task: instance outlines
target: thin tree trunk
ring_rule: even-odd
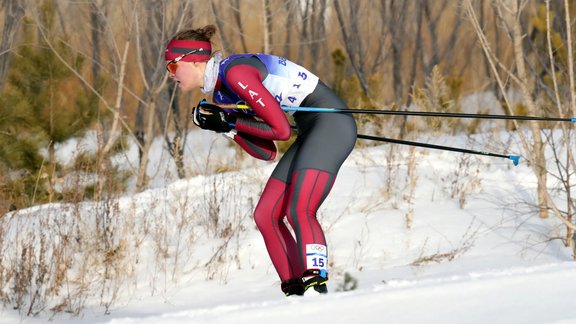
[[[293,2],[287,1],[285,4],[286,8],[285,9],[287,13],[286,24],[285,28],[286,34],[284,45],[283,56],[287,58],[291,56],[291,46],[292,39],[291,37],[293,28],[295,12],[296,11],[296,7]]]
[[[550,64],[551,76],[553,83],[556,105],[558,107],[559,115],[563,117],[572,116],[572,109],[575,104],[574,74],[573,57],[572,34],[569,4],[567,0],[564,1],[566,32],[565,32],[568,61],[568,76],[571,91],[569,93],[570,98],[568,107],[563,106],[558,83],[554,69],[556,65],[551,36],[552,27],[550,5],[550,1],[546,0],[547,45],[548,49],[548,56],[550,60]],[[573,224],[574,209],[573,207],[574,203],[572,199],[572,181],[574,170],[576,170],[572,146],[574,141],[571,138],[572,131],[568,129],[566,124],[562,122],[561,127],[566,150],[566,160],[563,171],[564,175],[563,183],[566,193],[566,218],[569,223]],[[576,250],[576,243],[574,240],[574,230],[569,226],[567,226],[565,244],[568,246],[573,245],[574,252]],[[556,163],[560,169],[559,162]],[[573,257],[576,258],[576,253]]]
[[[183,179],[186,178],[186,173],[184,159],[185,135],[181,126],[181,122],[179,99],[178,90],[174,83],[170,83],[167,90],[168,92],[173,94],[170,106],[171,110],[172,120],[174,124],[175,132],[174,138],[171,140],[166,132],[165,135],[165,140],[167,144],[169,152],[174,159],[177,173],[179,179]]]
[[[568,0],[564,0],[565,8],[566,36],[567,40],[566,44],[568,49],[568,69],[570,89],[570,106],[567,112],[572,116],[576,116],[576,80],[574,75],[575,71],[574,62],[574,55],[572,35],[572,21],[570,16],[570,12],[571,12]]]
[[[3,8],[4,15],[3,20],[4,20],[2,32],[2,38],[0,44],[0,93],[3,89],[6,78],[11,56],[10,54],[22,19],[24,15],[24,3],[17,0],[1,0],[1,4]]]
[[[517,72],[515,74],[508,70],[494,55],[484,32],[477,19],[471,0],[465,0],[464,4],[489,63],[494,77],[498,84],[501,93],[506,104],[506,108],[510,111],[511,107],[510,101],[506,93],[506,89],[503,81],[499,74],[498,68],[503,69],[506,73],[506,77],[514,81],[520,89],[525,104],[530,114],[537,114],[536,104],[532,98],[532,94],[529,77],[527,74],[525,64],[525,55],[522,45],[523,32],[522,34],[519,18],[519,10],[518,3],[514,1],[505,1],[500,0],[494,3],[500,22],[505,25],[509,33],[513,43],[513,51]],[[528,155],[533,172],[537,179],[538,210],[540,217],[547,217],[548,211],[548,193],[546,183],[547,178],[546,169],[546,162],[544,152],[544,144],[540,132],[540,128],[534,121],[529,124],[533,138],[531,142],[519,131],[520,140]],[[517,129],[517,122],[514,124]]]
[[[309,25],[311,6],[310,2],[314,0],[305,0],[305,3],[302,15],[301,24],[300,22],[301,28],[298,50],[297,61],[302,62],[304,58],[305,52],[306,47],[310,40],[309,30]],[[302,4],[300,4],[299,7],[302,8]]]
[[[155,99],[156,95],[152,95],[146,105],[145,109],[148,113],[146,117],[147,126],[145,132],[143,133],[147,135],[143,137],[143,147],[140,159],[137,178],[136,183],[136,191],[139,192],[143,190],[147,187],[149,179],[147,173],[148,160],[151,146],[154,138],[154,124],[155,118],[156,104]]]
[[[272,53],[272,17],[269,0],[262,0],[263,10],[263,53]]]
[[[417,74],[417,70],[419,59],[423,56],[419,53],[422,53],[422,36],[423,14],[420,3],[423,0],[419,0],[415,5],[416,29],[416,35],[414,52],[412,56],[411,65],[410,73],[407,85],[409,89],[406,94],[405,106],[410,106],[412,102],[412,98],[411,93],[414,86],[415,86]],[[406,125],[408,121],[407,116],[403,116],[400,131],[399,138],[405,138],[406,134]]]
[[[91,31],[91,35],[93,47],[92,52],[92,73],[94,80],[94,84],[98,82],[100,71],[100,66],[101,62],[100,53],[101,51],[100,47],[101,31],[100,29],[102,24],[100,16],[99,10],[95,2],[90,2],[90,13]],[[97,85],[95,88],[99,90]]]
[[[459,36],[462,29],[463,20],[461,17],[462,15],[460,11],[460,6],[458,6],[457,13],[456,18],[455,16],[456,21],[453,27],[451,27],[450,37],[448,41],[447,45],[443,46],[444,49],[441,55],[441,60],[449,66],[453,64],[455,54],[460,50],[456,45]],[[464,57],[469,61],[471,56],[469,55]],[[467,62],[465,65],[466,67],[471,66]]]
[[[120,67],[119,71],[117,89],[115,105],[113,109],[113,117],[112,126],[110,130],[107,142],[104,146],[102,150],[102,155],[106,157],[114,145],[120,134],[120,119],[122,118],[120,112],[122,107],[122,103],[124,86],[124,80],[126,73],[126,69],[130,45],[130,41],[127,41],[125,44],[124,52],[120,62]]]
[[[216,25],[219,31],[217,34],[221,40],[222,48],[225,52],[230,50],[233,45],[228,39],[225,31],[224,24],[223,20],[217,7],[216,6],[215,0],[210,0],[211,9],[213,14]]]
[[[234,0],[235,7],[233,11],[234,20],[238,29],[239,36],[241,44],[242,52],[247,54],[248,50],[246,43],[244,27],[242,21],[241,17],[240,0]]]
[[[396,103],[405,103],[410,97],[408,91],[406,94],[406,98],[405,99],[404,82],[402,72],[401,73],[404,62],[403,57],[403,53],[406,40],[406,28],[402,25],[409,2],[405,1],[398,2],[396,1],[390,1],[388,9],[388,17],[381,16],[383,20],[387,25],[387,30],[391,36],[391,45],[390,43],[392,60],[392,83],[394,91],[394,98]],[[415,6],[415,17],[420,17],[420,6],[418,1]],[[415,43],[418,49],[421,45],[421,35],[417,34]],[[412,63],[416,65],[417,59],[411,59]],[[383,2],[382,6],[386,6]],[[410,88],[410,83],[407,84]]]
[[[538,110],[536,104],[532,98],[533,92],[533,87],[530,82],[525,63],[525,54],[522,41],[524,35],[518,18],[520,9],[517,3],[510,3],[511,7],[503,8],[502,12],[509,16],[510,29],[513,43],[515,61],[519,80],[521,80],[518,85],[528,111],[533,115],[538,115]],[[533,137],[533,149],[530,153],[531,159],[531,165],[537,178],[537,192],[540,218],[544,218],[548,217],[547,176],[545,150],[544,143],[541,134],[541,125],[537,122],[529,122],[529,126]]]
[[[341,26],[341,30],[346,51],[350,60],[350,63],[360,83],[361,88],[365,96],[369,99],[369,88],[365,73],[363,69],[363,61],[365,57],[361,38],[359,37],[358,20],[359,19],[357,9],[351,2],[349,15],[344,15],[339,1],[335,1],[334,4],[338,20]],[[350,30],[346,30],[348,25]],[[351,1],[357,4],[356,1]]]
[[[410,94],[416,82],[418,62],[419,62],[423,65],[422,59],[423,55],[422,41],[423,13],[420,2],[427,0],[420,0],[416,7],[416,20],[417,18],[416,27],[416,41],[415,39],[416,46],[414,49],[412,64],[409,81],[408,82],[410,89],[406,100],[408,107],[411,103],[412,97]]]
[[[327,5],[326,0],[318,0],[314,1],[312,15],[311,25],[312,27],[310,49],[311,57],[314,58],[322,57],[321,50],[325,44],[326,35],[325,22],[325,18],[324,20]],[[320,63],[323,66],[314,66],[315,72],[317,73],[324,74],[319,71],[326,71],[328,68],[329,60],[313,60],[311,64],[316,64]]]

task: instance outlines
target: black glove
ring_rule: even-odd
[[[204,100],[201,100],[198,104],[193,111],[193,123],[203,129],[210,130],[221,133],[223,132],[227,132],[233,129],[235,118],[231,115],[227,113],[221,108],[217,105],[211,104]]]

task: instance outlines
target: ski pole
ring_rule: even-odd
[[[576,122],[576,118],[541,117],[537,116],[500,115],[490,114],[453,113],[437,112],[411,111],[399,111],[370,109],[355,109],[333,108],[311,107],[297,107],[281,106],[284,111],[291,112],[289,111],[296,112],[300,111],[307,112],[334,113],[370,114],[394,115],[405,116],[416,116],[435,117],[468,118],[491,119],[514,120],[539,121],[551,121],[572,122]],[[223,108],[242,109],[250,109],[250,106],[242,104],[238,104],[236,105],[222,105]]]
[[[516,167],[519,164],[520,156],[516,155],[507,155],[466,149],[444,146],[403,140],[393,139],[368,135],[358,134],[357,137],[361,139],[365,139],[384,142],[413,146],[434,149],[449,151],[471,154],[494,157],[505,158],[511,160]]]
[[[441,150],[463,153],[494,157],[510,159],[516,167],[519,164],[520,156],[516,155],[508,155],[486,152],[467,149],[452,147],[438,145],[418,142],[395,139],[388,138],[361,134],[357,134],[357,138],[390,143],[412,146],[434,149]],[[298,131],[298,128],[293,125],[291,127],[293,131]]]
[[[544,121],[565,121],[576,122],[576,118],[556,118],[525,116],[493,115],[481,114],[449,113],[410,111],[396,111],[384,110],[362,109],[319,108],[317,107],[294,107],[282,106],[283,111],[301,111],[314,112],[337,113],[359,113],[376,114],[399,115],[429,116],[444,117],[474,118],[497,119],[535,120]],[[516,155],[507,155],[445,146],[416,142],[373,136],[369,135],[357,134],[358,138],[405,145],[456,152],[470,154],[494,157],[505,158],[511,160],[516,167],[519,164],[520,156]],[[241,109],[250,109],[249,106],[242,104],[236,104],[234,105],[221,105],[222,108]]]
[[[292,107],[282,106],[283,111],[296,111],[319,112],[349,113],[368,114],[396,115],[405,116],[447,117],[454,118],[467,118],[490,119],[515,120],[548,121],[576,122],[576,118],[565,118],[547,117],[529,116],[507,115],[481,114],[459,113],[430,112],[418,111],[398,111],[369,109],[348,109],[326,108],[304,107]]]

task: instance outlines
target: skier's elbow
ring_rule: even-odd
[[[276,135],[277,139],[283,141],[287,141],[289,138],[290,140],[291,133],[291,129],[288,123],[287,125],[283,125],[276,130]]]

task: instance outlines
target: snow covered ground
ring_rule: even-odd
[[[508,160],[399,147],[391,154],[390,145],[356,149],[342,169],[333,190],[318,215],[325,228],[330,251],[330,294],[321,296],[312,292],[302,297],[284,297],[262,241],[250,217],[250,211],[273,165],[258,162],[218,175],[200,175],[168,184],[158,183],[156,188],[119,200],[118,215],[136,229],[147,224],[148,233],[139,245],[131,245],[130,253],[138,254],[138,265],[130,265],[134,271],[120,285],[119,295],[107,312],[95,296],[89,296],[78,317],[64,312],[53,315],[48,309],[35,317],[27,317],[8,307],[0,308],[0,323],[109,323],[313,323],[576,323],[576,269],[570,250],[558,239],[565,231],[555,218],[542,220],[529,210],[534,201],[535,180],[525,162],[516,167]],[[207,215],[209,201],[219,201],[220,218],[214,228],[204,225],[206,221],[198,219],[189,227],[182,226],[187,237],[166,229],[170,257],[164,266],[159,266],[153,230],[162,224],[175,227],[187,218]],[[24,216],[31,221],[17,228],[27,228],[49,210],[48,217],[60,218],[69,211],[59,212],[59,206],[43,206],[29,210]],[[196,168],[201,166],[212,144],[198,150],[201,143],[208,143],[203,132],[187,145],[194,147]],[[454,137],[436,143],[465,147],[471,145],[468,140]],[[232,153],[225,151],[211,157],[225,163]],[[229,149],[224,142],[215,142],[214,146]],[[229,236],[217,235],[227,227]],[[174,255],[182,257],[175,262]]]

